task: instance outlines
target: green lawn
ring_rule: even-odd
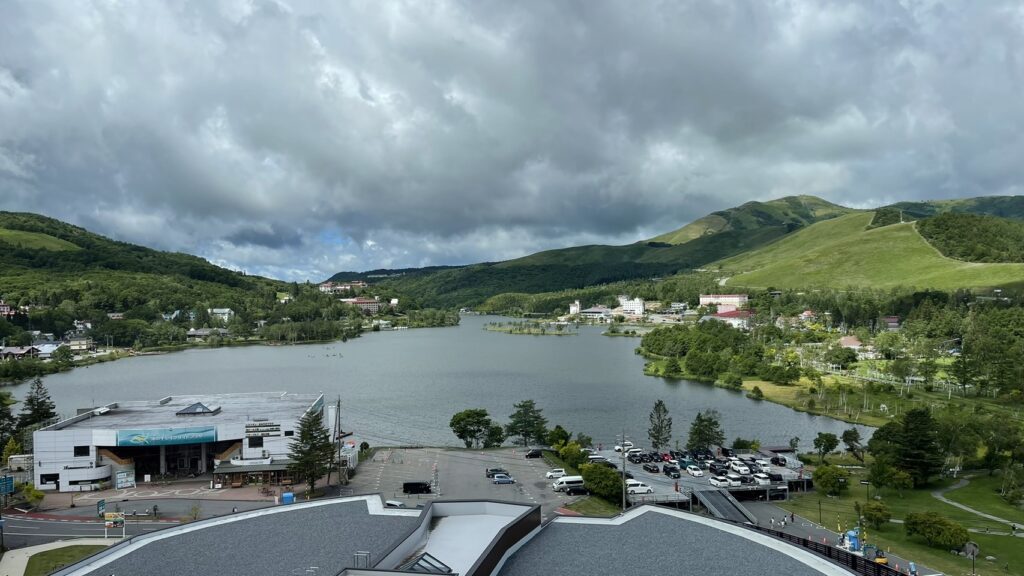
[[[982,264],[962,262],[944,257],[921,237],[912,223],[892,225],[868,230],[873,213],[857,213],[817,223],[759,249],[720,261],[723,272],[730,276],[727,285],[747,287],[802,288],[817,286],[855,286],[877,288],[901,286],[916,286],[943,289],[1000,286],[1020,281],[1024,274],[1024,264]]]
[[[595,496],[586,496],[575,502],[566,506],[566,508],[587,516],[602,517],[609,517],[617,515],[621,512],[621,508],[617,505],[613,504],[602,498]]]
[[[40,233],[6,229],[0,228],[0,241],[25,248],[32,249],[63,250],[80,250],[80,247],[70,242],[45,234]]]
[[[890,509],[893,519],[902,519],[910,512],[935,511],[979,532],[970,532],[971,539],[978,543],[983,556],[996,556],[997,562],[979,561],[979,570],[986,574],[1013,574],[1024,575],[1024,540],[994,533],[1008,533],[1008,526],[987,520],[934,499],[929,492],[952,484],[955,480],[941,480],[924,489],[907,491],[901,497],[894,491],[886,489],[879,491],[871,489],[872,499],[880,493],[883,501]],[[865,487],[858,483],[863,476],[856,472],[850,478],[851,490],[837,498],[821,497],[816,493],[799,494],[780,506],[813,521],[820,521],[826,528],[835,531],[848,529],[856,524],[855,501],[863,503],[865,499]],[[891,523],[879,530],[867,529],[867,541],[876,544],[901,556],[952,575],[968,574],[970,570],[970,561],[954,556],[941,549],[929,547],[917,537],[908,538],[901,524]],[[977,503],[967,497],[966,504],[976,508]],[[1009,565],[1008,570],[1002,570],[1005,564]],[[993,534],[984,533],[988,528]]]
[[[30,557],[25,572],[25,576],[45,576],[59,568],[78,561],[108,547],[101,545],[73,545],[39,553]]]
[[[950,500],[969,506],[982,512],[1003,518],[1024,526],[1024,509],[1010,504],[998,494],[1002,483],[1002,475],[998,473],[991,476],[984,472],[969,478],[970,482],[967,486],[946,493],[945,496]]]

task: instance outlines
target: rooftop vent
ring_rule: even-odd
[[[220,406],[213,407],[211,408],[200,402],[197,402],[177,412],[176,415],[183,416],[194,416],[213,415],[218,414],[221,410]]]

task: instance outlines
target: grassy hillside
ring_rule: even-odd
[[[10,246],[21,248],[51,250],[57,251],[64,250],[81,250],[79,246],[61,239],[45,234],[20,230],[13,230],[0,228],[0,242],[4,243]]]
[[[755,230],[766,227],[784,227],[791,231],[818,221],[854,212],[855,210],[833,204],[813,196],[791,196],[765,202],[749,202],[737,207],[712,213],[677,230],[655,237],[652,241],[673,244],[683,244],[694,239],[729,231]]]
[[[1005,218],[1024,219],[1024,196],[985,196],[972,198],[932,201],[910,202],[900,202],[886,207],[894,210],[903,212],[904,220],[913,219],[919,219],[946,213],[965,213],[995,216]]]
[[[1024,282],[1024,264],[984,264],[963,262],[944,257],[921,237],[913,223],[896,224],[872,229],[867,228],[873,217],[873,213],[857,213],[818,223],[769,245],[718,263],[724,274],[731,276],[727,284],[740,286],[790,288],[821,286],[857,286],[881,288],[899,286],[912,286],[947,289],[1001,286]]]

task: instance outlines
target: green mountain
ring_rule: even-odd
[[[375,271],[374,276],[395,289],[421,299],[421,304],[433,306],[475,306],[495,295],[505,293],[543,293],[634,279],[660,277],[700,268],[712,262],[754,249],[792,233],[816,221],[849,213],[854,211],[811,196],[796,196],[765,202],[749,202],[741,206],[711,214],[675,232],[646,241],[622,246],[592,245],[550,250],[503,262],[479,264],[456,268],[389,271]],[[359,274],[344,272],[332,276],[331,281],[355,279]]]
[[[749,231],[767,228],[784,228],[788,232],[819,221],[851,213],[855,210],[834,204],[813,196],[802,195],[786,197],[766,202],[749,202],[737,207],[712,213],[686,225],[680,229],[655,237],[652,241],[673,244],[683,244],[702,237],[729,231]]]
[[[205,301],[212,307],[242,307],[243,303],[254,298],[273,298],[274,291],[284,289],[285,283],[246,275],[216,266],[199,257],[180,253],[164,252],[110,239],[58,220],[35,214],[0,212],[0,298],[16,304],[27,301],[57,306],[66,301],[79,303],[97,310],[114,311],[130,309],[149,304],[163,311],[188,308]]]
[[[931,219],[870,227],[876,213],[853,213],[831,220],[819,222],[778,241],[737,256],[721,260],[715,264],[730,285],[754,288],[867,287],[882,288],[901,286],[942,289],[997,287],[1024,284],[1024,265],[1019,260],[1015,263],[978,263],[954,259],[946,255],[922,236],[918,229],[933,226]],[[943,239],[945,251],[972,251],[968,244],[979,244],[980,253],[998,252],[1003,243],[996,234],[991,237],[995,244],[971,232],[976,216],[945,221],[934,237]],[[1004,229],[1020,231],[1021,223],[995,218]],[[926,207],[933,203],[918,203]]]

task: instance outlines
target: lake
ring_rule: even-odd
[[[796,412],[780,405],[749,400],[739,393],[689,381],[668,381],[643,375],[644,359],[633,352],[640,342],[637,338],[601,336],[601,327],[583,326],[575,336],[527,336],[484,331],[483,326],[495,317],[464,316],[459,327],[369,333],[345,343],[198,349],[155,356],[135,357],[86,367],[44,378],[61,415],[73,415],[76,409],[129,400],[153,400],[177,394],[283,391],[295,393],[325,393],[328,403],[342,397],[342,427],[372,444],[459,445],[447,424],[454,413],[467,408],[485,408],[497,420],[506,423],[516,401],[534,399],[552,425],[559,424],[574,432],[581,431],[608,445],[623,431],[639,446],[647,445],[648,415],[656,399],[664,399],[673,418],[673,437],[683,441],[695,413],[710,408],[720,411],[728,443],[735,437],[756,438],[766,445],[786,444],[793,435],[802,438],[801,447],[809,450],[818,431],[839,434],[851,425],[834,419]],[[10,388],[20,400],[28,390],[27,382]],[[872,429],[860,426],[862,437],[869,437]]]

